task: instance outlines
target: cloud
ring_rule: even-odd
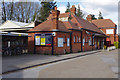
[[[97,18],[99,14],[99,10],[100,11],[102,12],[102,16],[106,19],[110,19],[115,23],[118,25],[118,1],[120,0],[103,0],[105,1],[101,0],[79,0],[82,2],[79,2],[76,4],[75,5],[77,8],[79,4],[80,6],[80,7],[84,14],[85,12],[86,16],[85,17],[89,14],[94,14],[96,17]],[[66,5],[63,6],[63,5],[57,8],[62,12],[60,13],[64,13],[66,9]]]
[[[66,9],[66,6],[62,6],[58,7],[58,9],[60,12],[61,13],[65,13]]]

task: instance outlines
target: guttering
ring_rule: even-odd
[[[102,33],[90,30],[88,29],[82,28],[80,29],[86,30],[97,33],[104,35],[106,34],[102,34]]]
[[[28,31],[28,33],[32,33],[39,32],[61,32],[66,33],[70,33],[70,31]]]

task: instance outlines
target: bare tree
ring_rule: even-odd
[[[40,8],[40,1],[39,3],[35,2],[15,2],[12,0],[12,2],[4,2],[3,0],[2,4],[2,8],[3,12],[2,11],[3,19],[4,21],[9,20],[13,20],[23,22],[29,23],[28,22],[34,21],[34,19],[33,18],[37,16],[39,14]]]

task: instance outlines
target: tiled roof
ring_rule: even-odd
[[[53,31],[53,24],[52,26],[53,22],[51,18],[50,20],[46,20],[46,21],[42,23],[30,30],[29,29],[29,33],[31,31]],[[62,21],[58,21],[58,29],[59,31],[63,31],[68,32],[68,29],[67,29]]]
[[[117,24],[113,23],[113,21],[109,19],[99,19],[97,20],[92,20],[92,24],[93,22],[97,27],[101,28],[102,27],[115,27],[115,25]]]
[[[75,15],[71,14],[72,19],[70,20],[72,21],[67,20],[69,21],[58,21],[59,25],[58,26],[59,31],[70,31],[67,29],[74,29],[81,30],[81,28],[93,31],[98,33],[105,34],[99,29],[97,29],[99,28],[92,23],[88,22],[88,21],[81,18],[82,17],[78,17]],[[53,30],[53,26],[52,23],[53,25],[52,18],[52,14],[50,14],[47,21],[44,22],[32,29],[29,31],[52,31]],[[59,19],[61,17],[69,17],[69,13],[63,13],[59,15]]]
[[[100,33],[105,34],[99,29],[98,28],[98,27],[84,19],[80,17],[78,17],[75,15],[71,15],[72,17],[71,21],[74,23],[75,23],[81,28],[89,30]]]

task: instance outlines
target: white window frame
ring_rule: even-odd
[[[75,39],[75,35],[74,38],[74,42],[76,42]]]

